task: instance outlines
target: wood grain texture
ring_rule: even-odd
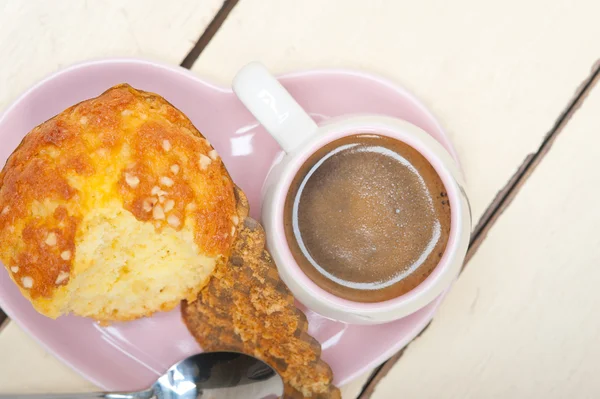
[[[443,305],[427,333],[412,343],[402,358],[376,388],[372,398],[395,398],[400,391],[405,398],[596,398],[600,389],[600,381],[597,377],[597,360],[600,355],[600,320],[596,314],[596,305],[600,299],[597,287],[600,276],[600,237],[598,230],[600,211],[594,202],[599,193],[600,170],[597,166],[598,147],[600,143],[600,87],[595,86],[590,95],[571,119],[513,201],[491,230]]]
[[[201,36],[182,61],[180,65],[189,70],[193,65],[225,21],[225,20],[238,2],[238,0],[224,0],[223,4],[210,23],[206,28]]]
[[[177,64],[183,60],[221,7],[223,0],[189,0],[173,1],[151,0],[134,0],[125,2],[117,0],[87,1],[71,0],[33,0],[29,1],[11,0],[0,0],[0,53],[2,57],[0,68],[0,111],[4,108],[23,91],[45,76],[67,65],[92,58],[109,57],[144,57]]]
[[[597,36],[600,31],[596,18],[600,5],[589,1],[553,0],[511,0],[499,2],[427,0],[418,2],[403,0],[341,0],[331,1],[309,0],[243,0],[236,7],[192,69],[227,85],[241,65],[253,60],[261,60],[275,73],[318,67],[342,67],[357,68],[383,75],[403,85],[420,97],[438,116],[454,141],[465,169],[475,223],[528,154],[535,152],[597,57],[597,45],[591,40],[577,40]]]
[[[537,151],[528,155],[519,167],[517,171],[500,191],[486,210],[479,222],[474,229],[466,259],[465,266],[486,237],[487,233],[493,226],[504,210],[508,207],[528,178],[542,161],[554,143],[555,140],[569,122],[571,118],[583,104],[590,92],[597,83],[600,78],[600,62],[596,62],[591,71],[590,75],[582,82],[572,98],[556,121],[555,125],[545,137]]]
[[[345,385],[340,388],[342,395],[342,399],[354,399],[358,397],[362,391],[365,385],[371,377],[372,373],[370,371],[355,379],[349,383]]]
[[[47,352],[34,340],[30,337],[13,322],[6,325],[0,333],[0,393],[49,393],[72,392],[85,392],[97,390],[95,386],[80,376]]]

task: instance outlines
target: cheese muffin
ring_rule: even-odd
[[[33,129],[9,158],[0,175],[0,258],[12,279],[37,311],[51,318],[70,313],[105,322],[130,320],[172,309],[183,299],[194,300],[208,281],[217,264],[227,261],[234,237],[237,221],[234,185],[217,153],[186,116],[158,95],[141,91],[124,84],[113,87],[98,97],[80,103]]]

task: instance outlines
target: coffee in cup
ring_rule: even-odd
[[[297,300],[311,310],[326,317],[348,323],[377,324],[401,319],[427,307],[431,311],[459,273],[469,244],[471,217],[460,167],[442,139],[407,121],[387,116],[366,114],[337,116],[317,124],[262,64],[252,62],[240,70],[233,81],[233,91],[284,151],[272,166],[264,183],[261,210],[268,249],[277,265],[278,272]]]
[[[405,294],[423,282],[439,263],[449,239],[451,223],[449,198],[441,178],[426,158],[411,146],[393,138],[374,134],[354,134],[336,140],[315,151],[299,169],[291,184],[284,206],[284,228],[287,242],[295,260],[304,273],[321,288],[338,297],[357,302],[382,302]]]

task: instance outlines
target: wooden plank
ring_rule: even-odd
[[[600,192],[600,170],[597,166],[600,124],[600,87],[595,86],[590,95],[569,122],[513,201],[491,230],[443,305],[426,334],[412,343],[402,358],[375,389],[373,398],[391,398],[402,392],[403,397],[436,398],[563,398],[568,397],[593,398],[600,392],[600,380],[596,379],[597,360],[600,355],[600,320],[596,315],[596,305],[600,299],[597,283],[600,279],[600,236],[598,232],[600,210],[594,203]]]
[[[587,79],[584,80],[548,135],[545,136],[538,150],[534,153],[528,155],[515,173],[494,199],[494,200],[488,207],[479,222],[474,229],[465,263],[466,264],[477,250],[480,244],[484,241],[487,234],[503,211],[508,207],[530,175],[541,162],[552,146],[556,138],[559,135],[575,113],[584,102],[592,89],[600,78],[600,64],[596,63]]]
[[[561,116],[552,130],[544,139],[539,149],[524,160],[517,172],[499,193],[490,205],[474,230],[464,267],[468,265],[470,260],[484,241],[488,233],[501,215],[510,205],[535,169],[542,161],[552,146],[555,140],[587,97],[600,78],[600,65],[596,65],[588,78],[581,84],[580,88]],[[404,350],[395,355],[379,368],[366,385],[360,396],[361,399],[370,398],[376,386],[402,357]]]
[[[0,111],[23,91],[45,76],[67,65],[92,58],[120,56],[127,57],[144,57],[179,64],[193,47],[221,7],[223,0],[187,0],[175,1],[149,0],[135,0],[124,2],[117,0],[94,1],[62,0],[51,1],[41,0],[22,1],[18,0],[0,0],[0,53],[2,57],[0,68]]]
[[[358,397],[362,391],[364,387],[364,385],[368,382],[371,377],[372,372],[368,372],[348,383],[340,388],[342,395],[342,399],[354,399]]]
[[[598,2],[562,0],[510,0],[494,3],[475,0],[429,0],[417,2],[390,0],[328,0],[244,0],[237,6],[192,69],[223,84],[228,84],[238,69],[249,61],[260,60],[276,73],[319,67],[348,67],[371,71],[390,78],[414,92],[437,114],[454,141],[465,169],[475,224],[495,196],[516,171],[527,155],[536,151],[597,57],[597,45],[591,40],[578,39],[599,36],[600,28],[595,19],[600,7]]]

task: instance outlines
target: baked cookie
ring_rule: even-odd
[[[341,398],[340,392],[332,383],[333,376],[330,367],[320,359],[321,345],[307,333],[308,323],[304,314],[295,306],[292,294],[279,277],[277,269],[265,247],[265,234],[259,223],[247,216],[248,210],[247,202],[242,192],[238,190],[239,230],[228,264],[219,264],[207,287],[201,291],[196,301],[182,303],[182,316],[189,330],[205,351],[230,350],[251,354],[265,361],[277,370],[285,382],[285,398]]]

